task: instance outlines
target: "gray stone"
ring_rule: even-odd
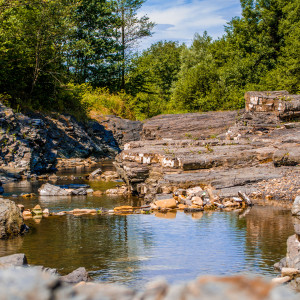
[[[102,171],[102,170],[103,169],[99,168],[97,169],[90,174],[89,177],[90,178],[92,178],[96,176],[101,175]]]
[[[44,300],[55,299],[55,292],[60,282],[58,278],[45,273],[40,272],[37,270],[33,270],[29,268],[23,268],[17,269],[15,268],[13,269],[0,270],[0,281],[1,299],[14,300],[12,299],[25,300]]]
[[[300,196],[297,196],[294,201],[292,208],[292,215],[296,216],[300,216]]]
[[[58,271],[56,271],[58,270],[54,268],[50,268],[42,266],[30,266],[30,268],[37,270],[41,272],[43,272],[47,273],[51,275],[59,275]]]
[[[294,230],[296,234],[300,236],[300,216],[298,217],[294,216],[292,219],[294,227]]]
[[[291,268],[299,269],[300,271],[300,246],[299,237],[296,233],[295,235],[289,237],[287,241],[287,250],[286,263],[286,267]]]
[[[156,281],[148,284],[145,291],[136,292],[132,289],[122,286],[99,283],[80,283],[74,286],[64,284],[59,277],[53,276],[46,272],[42,272],[37,269],[27,268],[17,268],[12,269],[0,269],[0,281],[1,299],[36,300],[58,300],[62,299],[67,300],[155,300],[197,300],[221,300],[225,299],[230,300],[240,299],[247,300],[259,299],[272,300],[285,299],[294,300],[299,299],[299,295],[286,287],[274,287],[274,285],[259,278],[253,278],[244,276],[224,277],[216,277],[210,276],[202,277],[184,284],[170,285],[163,280]]]
[[[174,139],[182,140],[183,139],[202,139],[225,132],[227,128],[233,125],[238,114],[237,110],[229,112],[219,112],[197,113],[180,114],[162,115],[157,116],[145,121],[142,132],[142,139],[144,140]],[[167,143],[167,140],[164,142]]]
[[[89,280],[89,276],[85,268],[82,267],[75,270],[67,275],[61,277],[61,279],[63,282],[72,283],[78,283],[83,281],[85,282]]]
[[[22,266],[27,265],[27,259],[25,255],[26,254],[13,254],[8,256],[0,257],[0,266],[6,266],[4,267],[11,266]]]
[[[72,190],[67,190],[62,188],[58,186],[52,185],[48,183],[46,183],[41,186],[38,191],[41,196],[67,196],[72,194]]]
[[[87,195],[87,189],[85,188],[78,188],[80,189],[76,189],[72,190],[71,194],[77,196],[83,195]]]
[[[3,239],[12,237],[21,234],[24,229],[24,224],[20,209],[19,208],[14,202],[7,199],[0,199],[0,239]]]
[[[282,258],[279,262],[274,264],[274,269],[280,271],[282,270],[280,269],[287,267],[286,257]]]

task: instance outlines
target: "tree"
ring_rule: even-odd
[[[147,16],[137,17],[137,12],[141,7],[146,0],[114,0],[115,10],[120,19],[120,27],[117,29],[120,34],[119,40],[122,60],[120,67],[121,89],[125,89],[125,80],[126,68],[129,62],[132,48],[135,47],[138,41],[139,40],[144,37],[151,36],[154,23],[149,21],[149,19]]]
[[[183,49],[181,56],[181,68],[178,76],[178,80],[175,84],[173,90],[171,102],[173,107],[177,110],[182,111],[193,111],[214,109],[212,103],[206,103],[205,98],[210,92],[215,83],[218,82],[219,78],[214,58],[210,50],[212,39],[204,32],[203,36],[196,34],[191,47]]]
[[[134,110],[136,116],[141,119],[148,118],[163,112],[167,107],[169,101],[172,85],[177,79],[177,75],[180,69],[180,54],[183,48],[184,47],[176,42],[161,41],[154,44],[140,55],[133,58],[131,62],[127,80],[126,89],[134,98],[130,103]]]
[[[55,103],[57,104],[57,94],[60,87],[66,80],[65,54],[68,48],[68,42],[73,27],[70,18],[71,12],[73,8],[73,4],[71,0],[34,0],[30,1],[22,0],[10,0],[9,2],[1,0],[0,5],[0,62],[1,66],[0,77],[0,90],[11,97],[12,104],[22,101],[23,104],[38,107],[43,105],[50,107]],[[42,101],[48,99],[43,104]]]
[[[83,83],[88,82],[97,87],[108,87],[114,90],[115,86],[119,86],[118,81],[118,63],[122,60],[119,52],[121,48],[117,40],[116,30],[120,25],[120,19],[114,12],[114,7],[112,1],[100,0],[95,1],[83,0],[78,3],[76,11],[74,13],[74,17],[76,29],[71,41],[72,47],[72,51],[70,52],[68,65],[73,74],[76,83]]]
[[[282,6],[282,17],[278,27],[279,33],[282,38],[280,53],[278,57],[278,62],[276,68],[270,72],[265,78],[264,83],[268,88],[275,89],[285,89],[292,93],[300,93],[300,1],[282,1],[279,2],[286,4]]]

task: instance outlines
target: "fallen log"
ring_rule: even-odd
[[[238,194],[246,203],[248,206],[253,206],[253,204],[251,200],[246,194],[241,192],[240,190],[238,193]]]

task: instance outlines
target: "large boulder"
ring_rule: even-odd
[[[290,236],[287,241],[287,247],[286,266],[289,268],[294,268],[300,270],[300,244],[299,237],[296,233],[295,235]]]
[[[27,259],[25,255],[26,254],[19,253],[21,254],[15,254],[7,256],[1,257],[0,258],[0,266],[8,267],[13,266],[22,266],[27,265]]]
[[[0,199],[0,239],[4,239],[18,235],[25,229],[22,215],[20,210],[18,206],[14,202],[7,199]]]
[[[83,281],[85,282],[89,280],[89,276],[88,273],[84,267],[82,267],[75,270],[67,275],[61,277],[61,279],[63,282],[72,283],[78,283]]]
[[[300,196],[297,196],[295,199],[294,203],[293,204],[292,211],[292,215],[296,216],[300,216]]]
[[[58,186],[52,185],[48,183],[46,183],[41,186],[38,191],[41,196],[68,196],[72,194],[72,191],[67,189],[62,188]]]
[[[259,278],[253,278],[244,276],[224,277],[220,277],[206,276],[184,284],[170,285],[163,280],[159,280],[149,283],[144,291],[137,292],[133,289],[127,287],[109,284],[99,283],[80,283],[74,286],[68,286],[62,283],[61,278],[33,269],[18,268],[20,269],[14,269],[0,270],[0,281],[1,299],[38,300],[54,300],[65,299],[63,300],[80,299],[91,300],[104,299],[111,300],[118,299],[123,300],[140,299],[149,300],[153,299],[170,300],[191,299],[212,300],[226,299],[230,300],[239,299],[249,300],[254,299],[263,299],[268,300],[287,299],[294,300],[299,299],[299,295],[286,287],[274,287],[274,285]]]
[[[93,192],[89,185],[81,184],[72,184],[60,186],[53,185],[48,183],[46,183],[40,187],[38,191],[41,196],[68,196],[72,195],[76,196],[87,195],[88,193],[89,192]]]

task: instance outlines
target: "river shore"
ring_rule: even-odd
[[[26,222],[33,221],[37,224],[44,218],[90,217],[94,218],[111,216],[115,218],[125,218],[129,215],[154,215],[159,218],[171,220],[183,211],[199,221],[206,213],[217,212],[230,212],[237,213],[239,218],[245,218],[250,211],[253,204],[277,206],[283,209],[291,209],[295,200],[300,194],[300,125],[298,117],[299,107],[298,100],[282,101],[280,92],[272,93],[246,93],[246,109],[241,111],[200,113],[158,116],[144,122],[124,120],[111,116],[99,116],[95,119],[84,123],[78,122],[71,116],[46,115],[38,113],[19,114],[1,104],[0,109],[1,137],[0,168],[0,192],[13,201],[1,199],[1,238],[10,238],[26,231],[27,227]],[[295,234],[288,239],[287,257],[276,266],[283,273],[277,282],[291,282],[295,289],[298,285],[299,267],[297,263],[299,249],[298,220],[295,216],[293,220]],[[110,207],[89,207],[75,206],[79,199],[105,199]],[[51,211],[51,203],[55,198],[66,203],[62,209]],[[17,182],[25,183],[22,189],[22,184],[15,190]],[[294,268],[288,276],[286,268]],[[106,169],[98,166],[103,165],[107,160]],[[114,196],[118,200],[112,205]]]

